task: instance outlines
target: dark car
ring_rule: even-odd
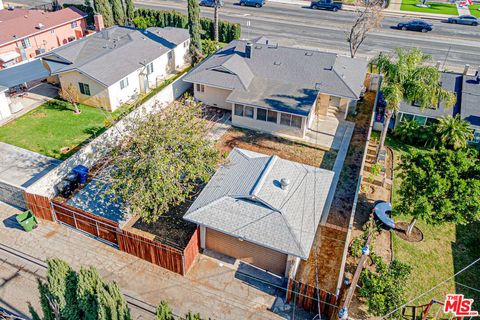
[[[399,23],[397,26],[398,29],[404,30],[408,30],[425,32],[432,31],[432,24],[429,23],[421,20],[413,20],[403,23]]]
[[[341,9],[342,9],[342,3],[338,2],[334,2],[333,0],[321,0],[317,1],[312,1],[310,5],[310,8],[313,9],[319,9],[330,10],[335,12]]]
[[[265,0],[240,0],[239,4],[242,6],[251,6],[259,8],[264,6],[265,4]]]
[[[448,18],[448,22],[450,23],[459,24],[463,24],[468,25],[477,26],[479,23],[478,19],[474,16],[468,15],[465,15],[457,17],[452,17]]]
[[[201,0],[199,3],[200,6],[211,7],[215,7],[216,0]],[[220,0],[219,2],[219,6],[222,7],[224,4],[223,0]]]

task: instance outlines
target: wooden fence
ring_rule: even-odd
[[[50,200],[48,197],[38,195],[30,193],[23,191],[24,200],[27,207],[36,217],[41,219],[50,221],[54,221]]]
[[[314,313],[320,313],[323,318],[330,319],[338,313],[337,296],[333,294],[320,289],[318,294],[316,288],[289,278],[287,288],[286,303],[295,302],[297,306]],[[320,305],[320,312],[317,310]]]

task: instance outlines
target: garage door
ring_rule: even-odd
[[[284,276],[287,258],[287,255],[252,243],[247,241],[241,241],[236,238],[214,230],[206,228],[206,248],[220,253],[225,255],[230,256],[276,274]]]

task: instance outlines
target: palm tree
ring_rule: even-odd
[[[420,129],[420,125],[416,120],[412,119],[413,120],[403,120],[396,128],[394,134],[396,136],[401,140],[407,143],[412,144],[415,140],[417,134],[419,133]]]
[[[218,11],[221,6],[222,6],[222,0],[214,0],[214,41],[217,42],[219,41],[219,22]]]
[[[467,144],[473,137],[473,131],[469,126],[469,122],[462,119],[457,115],[454,117],[449,116],[439,119],[436,131],[440,140],[444,146],[449,147],[455,150],[458,149],[465,148]]]
[[[373,64],[377,65],[379,71],[383,76],[382,85],[382,89],[387,106],[385,113],[385,118],[380,139],[379,151],[383,149],[388,128],[392,116],[398,112],[400,108],[400,103],[404,100],[409,103],[417,102],[422,109],[434,107],[438,106],[439,101],[444,102],[448,108],[453,106],[456,100],[455,95],[441,87],[441,74],[438,69],[427,64],[430,60],[430,56],[423,54],[418,48],[414,48],[407,51],[400,49],[395,50],[396,55],[395,59],[382,53],[373,60]]]

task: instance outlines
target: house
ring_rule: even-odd
[[[11,9],[0,10],[0,69],[16,64],[16,63],[30,59],[59,47],[74,40],[82,38],[87,34],[87,25],[86,20],[87,14],[76,8],[70,7],[53,12],[49,12],[41,10],[30,10],[17,8]]]
[[[9,97],[8,99],[6,92],[8,91],[8,88],[0,85],[0,120],[8,118],[11,114],[10,105]]]
[[[231,152],[223,165],[217,171],[186,213],[183,218],[200,226],[200,240],[202,248],[214,251],[237,259],[273,273],[283,276],[293,264],[298,265],[301,259],[307,259],[313,243],[317,227],[322,215],[326,199],[329,194],[334,172],[282,159],[277,156],[270,156],[241,149],[235,148]]]
[[[304,138],[314,119],[315,114],[326,116],[330,106],[346,113],[355,106],[361,95],[367,68],[367,61],[340,56],[336,54],[310,50],[286,47],[271,44],[263,37],[252,41],[233,41],[206,59],[186,76],[184,80],[194,85],[194,95],[197,100],[207,105],[232,111],[232,125],[259,130],[279,135]]]
[[[170,74],[188,63],[189,30],[176,28],[150,28],[146,30],[125,27],[115,26],[100,31],[95,34],[57,49],[42,58],[51,73],[50,82],[57,82],[63,87],[71,85],[78,90],[78,102],[97,107],[101,107],[109,111],[113,111],[121,105],[143,93],[147,92],[158,85]]]
[[[420,106],[414,103],[409,103],[405,101],[401,103],[399,112],[395,117],[395,122],[394,127],[397,127],[403,120],[416,120],[421,126],[432,124],[438,121],[440,118],[448,116],[454,117],[458,115],[463,119],[469,122],[471,127],[474,132],[474,137],[472,142],[480,143],[480,71],[477,71],[475,76],[460,73],[448,72],[442,72],[441,79],[441,84],[442,88],[452,92],[456,95],[456,104],[452,107],[448,109],[444,103],[439,103],[436,107],[421,109]],[[377,110],[376,122],[381,122],[384,109],[381,105]]]

